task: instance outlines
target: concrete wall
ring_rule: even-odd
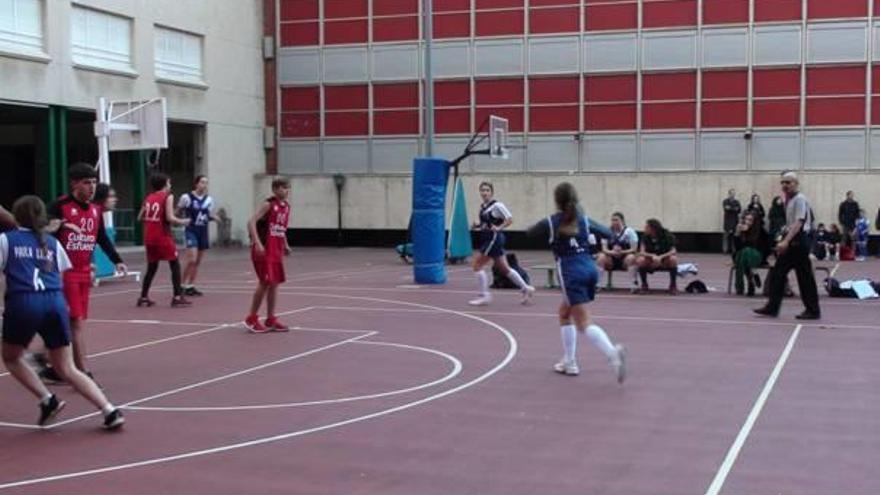
[[[606,221],[613,211],[623,211],[630,225],[640,228],[648,217],[656,217],[673,230],[683,232],[720,232],[722,216],[720,204],[729,188],[735,188],[743,204],[753,192],[760,194],[766,209],[778,189],[778,174],[665,173],[661,174],[640,173],[636,174],[587,174],[567,175],[501,174],[464,176],[469,213],[472,222],[479,202],[477,187],[480,181],[489,180],[495,185],[496,197],[508,205],[514,216],[513,230],[524,230],[533,222],[553,211],[552,194],[555,185],[565,180],[574,184],[589,215]],[[406,229],[410,213],[411,181],[407,175],[367,176],[349,176],[343,194],[343,227],[351,229]],[[836,222],[837,207],[848,189],[853,189],[872,223],[880,200],[880,183],[876,174],[838,173],[802,173],[802,189],[812,201],[818,222]],[[292,176],[292,228],[336,228],[336,195],[331,176]],[[268,195],[270,177],[256,176],[258,196]]]
[[[28,60],[0,55],[0,100],[59,105],[83,109],[93,109],[99,95],[114,99],[143,99],[160,96],[168,98],[169,118],[205,124],[206,129],[204,154],[200,171],[212,178],[212,192],[220,207],[226,207],[233,219],[233,235],[240,238],[246,234],[245,223],[253,200],[251,187],[241,187],[250,183],[254,174],[266,170],[263,146],[264,104],[262,45],[262,2],[250,0],[77,0],[78,4],[133,18],[133,64],[137,75],[132,77],[73,67],[71,60],[70,24],[71,2],[59,0],[46,0],[45,5],[45,49],[49,61]],[[157,82],[154,73],[154,24],[204,35],[204,78],[207,89]]]

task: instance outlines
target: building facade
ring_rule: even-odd
[[[66,162],[81,160],[95,163],[97,151],[92,126],[98,96],[114,100],[143,100],[158,97],[167,97],[170,148],[158,156],[158,169],[172,174],[175,194],[188,191],[194,173],[206,173],[211,179],[211,193],[232,218],[233,237],[243,238],[254,201],[253,176],[265,172],[263,60],[263,6],[259,1],[215,0],[208,2],[101,0],[3,0],[0,4],[0,162],[5,177],[20,176],[15,187],[4,192],[4,203],[23,193],[37,191],[49,198],[66,190]],[[120,152],[111,154],[114,186],[122,193],[122,210],[136,208],[143,193],[144,156]]]
[[[721,228],[720,202],[729,187],[762,194],[767,205],[777,185],[775,173],[788,168],[805,172],[805,187],[817,200],[817,212],[828,221],[847,188],[856,190],[858,196],[880,198],[874,172],[880,169],[880,74],[873,63],[880,58],[880,26],[873,19],[880,2],[867,0],[433,0],[436,155],[454,158],[490,113],[509,118],[513,144],[526,145],[505,161],[475,158],[464,163],[465,173],[510,185],[498,191],[520,211],[546,213],[553,184],[566,177],[580,183],[588,204],[601,216],[623,207],[637,220],[658,215],[679,231],[712,232]],[[277,16],[277,102],[266,111],[279,128],[277,171],[297,175],[306,227],[334,226],[334,195],[327,196],[326,216],[320,195],[328,180],[322,174],[343,173],[352,176],[351,198],[385,192],[386,206],[358,212],[353,198],[348,216],[362,228],[402,228],[408,216],[407,177],[412,157],[423,153],[424,48],[419,0],[270,0]]]

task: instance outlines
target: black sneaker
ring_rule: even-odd
[[[818,320],[821,318],[821,314],[817,312],[805,311],[795,316],[796,319],[801,320]]]
[[[140,297],[137,301],[136,306],[139,307],[151,307],[155,305],[156,303],[148,298],[144,297]]]
[[[39,406],[40,408],[40,414],[37,425],[43,426],[53,418],[65,407],[66,403],[58,399],[56,395],[53,394],[47,403],[41,402]]]
[[[189,287],[184,290],[184,295],[189,296],[200,297],[204,295],[201,291],[194,287]]]
[[[753,312],[757,315],[771,317],[777,317],[779,313],[771,311],[769,308],[765,307],[760,307],[762,308],[754,309]]]
[[[171,303],[171,307],[188,307],[192,305],[191,301],[187,300],[184,296],[173,296]]]
[[[39,378],[45,383],[51,385],[56,385],[65,384],[64,380],[60,377],[54,368],[48,367],[39,371],[38,374]]]
[[[104,416],[103,427],[108,430],[117,430],[124,424],[125,420],[121,411],[117,408]]]

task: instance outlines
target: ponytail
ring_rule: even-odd
[[[558,185],[554,191],[554,199],[558,210],[562,213],[562,217],[559,229],[560,233],[571,236],[577,235],[579,229],[578,218],[578,200],[577,193],[572,184],[565,182]]]
[[[49,272],[54,270],[54,264],[49,255],[47,230],[48,222],[47,214],[45,205],[39,197],[32,195],[27,195],[17,199],[13,205],[12,212],[19,226],[30,229],[37,240],[43,260],[43,271]]]

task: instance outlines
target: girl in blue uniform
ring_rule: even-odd
[[[605,355],[619,383],[623,383],[626,376],[626,352],[621,344],[613,344],[603,329],[590,321],[586,305],[594,299],[598,277],[598,271],[589,253],[589,238],[591,226],[601,235],[607,236],[607,230],[592,226],[588,219],[579,211],[577,194],[571,183],[561,183],[555,188],[554,197],[558,212],[532,226],[529,230],[529,235],[546,237],[556,260],[559,283],[563,293],[563,300],[559,308],[559,320],[564,351],[563,358],[553,366],[556,372],[568,375],[579,375],[579,369],[576,358],[577,332],[584,332],[591,343]]]
[[[203,258],[204,252],[210,248],[209,233],[209,222],[219,220],[213,212],[214,206],[214,199],[208,193],[208,178],[204,175],[197,175],[194,181],[194,189],[190,192],[181,196],[178,203],[179,216],[190,219],[190,223],[185,228],[185,233],[187,257],[187,264],[183,272],[182,287],[186,296],[201,296],[204,294],[194,286],[200,264]]]
[[[5,274],[6,287],[2,342],[2,358],[11,375],[40,400],[38,425],[43,426],[59,413],[66,404],[49,391],[36,374],[24,361],[25,351],[36,334],[40,335],[49,351],[50,362],[61,378],[104,413],[104,428],[118,429],[124,422],[121,412],[110,403],[98,387],[89,377],[74,366],[70,344],[69,316],[66,302],[62,292],[62,272],[70,268],[71,264],[64,250],[56,239],[46,234],[45,229],[48,224],[45,205],[37,196],[24,196],[16,201],[12,211],[19,228],[0,235],[0,269]]]
[[[478,285],[480,295],[477,299],[471,300],[469,304],[477,306],[487,305],[492,299],[489,290],[489,276],[484,270],[490,261],[499,269],[500,273],[510,279],[522,292],[523,304],[527,303],[535,291],[534,287],[527,284],[517,271],[511,269],[506,260],[504,253],[505,236],[503,230],[512,224],[512,215],[503,203],[494,199],[494,186],[488,182],[482,182],[479,187],[482,202],[479,214],[479,221],[473,225],[474,229],[478,230],[479,246],[473,255],[472,266]]]

